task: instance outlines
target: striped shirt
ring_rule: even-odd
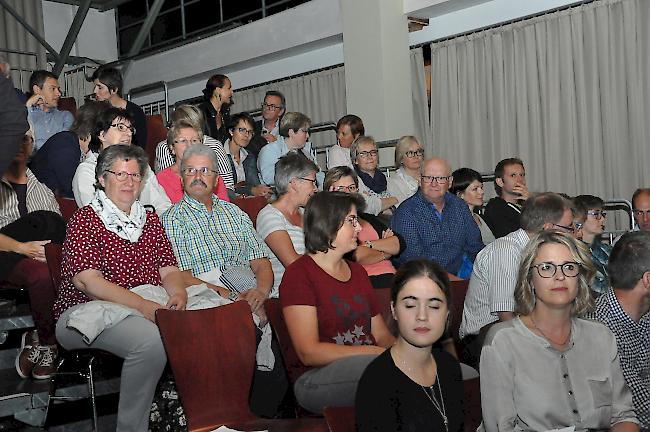
[[[40,210],[47,210],[60,214],[60,209],[52,191],[46,186],[39,182],[31,170],[26,169],[27,179],[26,201],[28,213]],[[4,227],[20,218],[19,204],[17,196],[10,182],[3,178],[0,182],[0,228]]]
[[[520,255],[530,239],[528,235],[522,228],[494,241],[479,252],[475,260],[464,305],[462,320],[459,333],[461,339],[468,335],[477,335],[481,328],[498,320],[498,312],[513,312],[515,307],[514,292],[517,279]]]
[[[181,200],[167,211],[162,217],[162,222],[177,259],[179,268],[184,271],[190,269],[195,276],[225,266],[248,266],[253,259],[268,258],[270,254],[268,248],[258,235],[248,215],[233,204],[220,200],[213,194],[212,199],[213,204],[212,211],[208,211],[205,205],[185,194]]]
[[[234,190],[234,181],[230,163],[224,151],[223,144],[210,136],[204,135],[204,144],[212,149],[217,156],[219,173],[225,184],[228,189]],[[157,173],[169,167],[175,163],[175,159],[170,150],[166,140],[158,143],[155,152],[155,159],[154,170]]]

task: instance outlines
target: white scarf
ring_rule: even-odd
[[[101,190],[97,190],[93,199],[90,203],[91,208],[94,210],[103,223],[106,228],[120,237],[133,243],[137,242],[141,234],[146,221],[146,211],[138,199],[132,204],[130,215],[121,210],[106,196],[105,192]]]

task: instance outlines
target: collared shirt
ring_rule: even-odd
[[[387,181],[387,190],[390,196],[395,196],[398,200],[397,207],[405,200],[413,195],[417,191],[419,186],[418,181],[406,173],[402,167],[401,167],[389,177]]]
[[[613,425],[622,422],[638,423],[634,410],[631,393],[622,375],[614,336],[608,328],[598,322],[576,318],[572,319],[570,342],[567,349],[560,351],[554,348],[546,339],[535,334],[518,318],[495,325],[489,330],[482,351],[480,365],[483,424],[485,432],[508,431],[544,431],[574,426],[576,431],[599,430],[610,430]]]
[[[262,128],[261,130],[262,134],[270,134],[277,138],[280,136],[279,131],[279,126],[280,120],[278,119],[275,123],[273,128],[272,130],[268,130],[264,125],[265,125],[265,121],[263,119],[261,122]]]
[[[284,155],[288,153],[290,150],[285,141],[284,137],[280,136],[277,140],[264,146],[260,151],[258,158],[258,169],[261,175],[262,182],[267,185],[274,185],[275,166],[276,162]],[[304,147],[297,151],[301,151],[304,155],[315,163],[316,163],[316,158],[312,148],[311,142],[306,142]]]
[[[391,227],[394,232],[402,235],[406,243],[406,249],[398,256],[398,261],[402,263],[415,258],[427,258],[435,261],[451,273],[456,274],[460,268],[464,255],[473,262],[478,252],[484,247],[478,226],[471,215],[468,206],[464,201],[452,194],[448,193],[443,197],[445,202],[442,213],[438,212],[434,205],[425,198],[420,189],[410,198],[403,202],[394,214],[391,223]]]
[[[341,147],[339,144],[336,144],[327,150],[327,165],[328,169],[340,166],[347,166],[353,169],[353,166],[350,155],[350,149]]]
[[[195,276],[225,266],[248,266],[251,260],[270,257],[270,253],[266,245],[260,238],[255,230],[249,217],[235,205],[218,199],[215,195],[212,195],[212,211],[208,211],[206,206],[193,198],[186,193],[182,199],[168,210],[162,217],[162,222],[166,232],[171,241],[180,269],[184,271],[190,269]]]
[[[476,257],[464,304],[462,321],[459,331],[461,339],[468,335],[478,334],[481,328],[498,320],[498,312],[513,312],[515,307],[514,294],[517,278],[520,256],[530,238],[522,228],[498,239],[486,246]]]
[[[34,128],[34,151],[37,151],[50,137],[59,132],[69,130],[74,120],[73,115],[67,111],[60,111],[56,108],[51,108],[46,112],[36,106],[28,107],[28,119]]]
[[[621,306],[616,297],[614,290],[611,289],[598,298],[595,312],[590,316],[606,325],[615,334],[623,375],[628,385],[631,389],[637,416],[642,425],[642,429],[650,429],[650,312],[646,313],[637,323],[629,316]]]
[[[223,147],[225,154],[230,157],[231,162],[231,166],[235,166],[235,171],[233,174],[235,184],[246,181],[246,176],[244,166],[244,162],[248,155],[248,152],[243,148],[239,146],[239,156],[241,162],[237,163],[234,157],[232,157],[229,144],[231,140],[227,140],[224,144]]]
[[[48,187],[39,182],[31,170],[27,169],[26,173],[27,177],[26,200],[28,214],[29,213],[40,210],[47,210],[60,214],[60,210],[53,193]],[[0,229],[20,218],[19,204],[17,196],[10,182],[3,177],[0,182]]]

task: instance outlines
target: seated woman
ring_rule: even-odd
[[[219,175],[229,190],[234,190],[233,174],[231,169],[229,160],[224,151],[223,144],[219,141],[202,132],[203,140],[203,144],[211,148],[217,156]],[[179,105],[173,112],[171,116],[171,124],[173,125],[182,121],[191,124],[194,129],[203,130],[205,121],[201,110],[195,106],[191,105]],[[167,139],[157,144],[155,152],[155,157],[154,170],[157,173],[167,168],[175,163],[175,159],[168,144]]]
[[[102,66],[95,71],[91,78],[94,84],[94,93],[96,101],[106,101],[113,107],[126,110],[129,114],[132,123],[135,129],[132,139],[132,143],[144,149],[147,144],[147,126],[145,114],[141,107],[134,103],[124,99],[122,95],[123,85],[123,79],[121,73],[117,68]]]
[[[229,190],[230,199],[233,200],[238,196],[262,196],[270,198],[272,194],[272,190],[269,186],[261,185],[261,183],[257,169],[257,159],[254,154],[249,154],[246,148],[249,144],[254,134],[254,120],[246,113],[241,113],[231,116],[228,130],[230,137],[224,144],[223,148],[228,158],[233,175],[235,184],[234,190]]]
[[[358,245],[352,256],[355,261],[363,266],[370,278],[371,283],[374,288],[386,288],[392,286],[395,269],[390,260],[392,256],[398,255],[406,246],[401,236],[395,234],[376,216],[366,213],[360,213],[359,218],[361,229],[357,237]],[[351,193],[356,193],[358,189],[358,177],[352,169],[346,166],[341,166],[330,169],[327,173],[323,185],[324,190]]]
[[[350,153],[354,168],[359,178],[359,192],[366,202],[366,212],[376,216],[394,206],[398,203],[397,197],[391,196],[387,190],[387,180],[383,173],[377,169],[379,159],[377,146],[373,137],[367,136],[359,136],[353,143],[350,149]]]
[[[88,205],[95,197],[95,172],[99,153],[110,146],[117,145],[131,145],[131,141],[134,131],[129,114],[123,109],[111,107],[106,109],[98,115],[97,120],[89,146],[89,151],[84,159],[77,168],[74,176],[72,186],[75,200],[79,208]],[[146,166],[140,193],[140,202],[144,205],[153,207],[158,215],[162,214],[172,205],[164,190],[160,185],[151,169]]]
[[[318,167],[311,161],[295,152],[291,152],[280,158],[275,167],[275,185],[278,196],[277,200],[263,208],[258,214],[256,228],[258,233],[272,251],[270,259],[274,276],[274,282],[268,297],[278,297],[278,289],[286,267],[287,267],[305,253],[305,248],[303,226],[303,208],[311,196],[318,191],[315,184]]]
[[[355,402],[357,428],[358,432],[375,431],[457,431],[463,431],[463,385],[460,366],[457,360],[447,352],[433,347],[434,343],[442,337],[449,319],[450,283],[445,270],[435,263],[427,260],[408,261],[400,267],[391,290],[391,310],[399,330],[397,342],[368,365],[360,380]]]
[[[326,406],[351,406],[354,402],[358,380],[368,364],[395,342],[380,313],[378,304],[366,273],[360,265],[345,260],[343,256],[357,247],[356,237],[360,229],[356,209],[364,204],[356,195],[337,192],[319,192],[310,199],[305,209],[304,224],[306,254],[287,267],[280,288],[280,299],[286,324],[295,350],[302,363],[313,368],[300,376],[294,385],[294,393],[299,404],[310,411],[319,413]]]
[[[362,119],[357,116],[349,114],[344,116],[338,120],[336,127],[337,144],[331,147],[328,152],[327,159],[327,169],[339,166],[344,166],[353,167],[352,161],[350,155],[350,148],[354,140],[358,137],[365,134],[365,130]]]
[[[515,295],[517,318],[494,325],[488,332],[482,351],[480,365],[483,424],[484,431],[543,431],[566,428],[577,431],[598,430],[639,431],[630,391],[621,372],[615,337],[608,328],[599,322],[578,318],[592,309],[593,303],[588,286],[594,273],[588,249],[569,234],[544,231],[531,239],[521,257]]]
[[[588,245],[591,255],[592,263],[596,269],[596,273],[593,281],[591,285],[592,294],[596,297],[606,292],[609,288],[609,282],[607,266],[612,249],[612,246],[601,241],[600,236],[604,231],[607,220],[606,213],[603,209],[604,205],[604,201],[599,197],[591,195],[580,195],[573,199],[575,213],[576,225],[580,224],[580,228],[578,231],[581,235],[579,238]]]
[[[195,127],[190,123],[182,120],[173,124],[168,133],[167,144],[175,159],[175,163],[169,167],[157,173],[156,177],[160,185],[164,189],[172,204],[174,204],[181,200],[184,194],[180,172],[180,162],[185,151],[190,145],[203,145],[203,135],[201,130]],[[228,192],[226,186],[220,176],[217,176],[217,183],[213,192],[221,199],[229,202]]]
[[[424,150],[415,136],[402,136],[398,141],[395,150],[395,162],[400,168],[388,178],[387,185],[388,193],[398,199],[397,207],[403,201],[412,196],[418,190],[420,179],[420,171],[422,163],[424,159]]]
[[[169,241],[156,214],[146,211],[137,199],[141,184],[148,168],[146,155],[140,147],[119,145],[109,147],[100,154],[97,163],[97,190],[90,204],[77,211],[68,224],[67,236],[63,246],[62,281],[54,308],[57,341],[66,349],[95,348],[110,352],[124,359],[121,377],[117,422],[117,431],[147,431],[149,413],[155,389],[166,363],[165,352],[155,320],[155,311],[163,306],[145,299],[129,290],[143,284],[162,285],[170,296],[166,308],[184,309],[187,301],[185,286]],[[96,299],[124,305],[140,313],[131,315],[111,327],[106,328],[89,346],[83,339],[80,332],[67,326],[69,315],[86,303]]]
[[[477,212],[482,207],[484,194],[482,176],[475,170],[468,168],[460,168],[452,173],[453,180],[449,192],[456,195],[465,201],[468,205],[471,213],[480,230],[482,240],[485,246],[496,239],[489,227]]]

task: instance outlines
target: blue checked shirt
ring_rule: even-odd
[[[212,195],[213,207],[210,213],[205,205],[185,194],[180,201],[163,214],[162,223],[170,240],[181,271],[190,269],[195,276],[222,266],[248,266],[251,260],[267,258],[269,254],[267,247],[257,234],[249,217],[235,205],[218,199],[215,195]]]
[[[479,228],[470,213],[468,205],[461,199],[448,192],[445,196],[445,204],[441,214],[423,195],[420,188],[414,195],[403,202],[397,209],[392,218],[391,227],[394,232],[402,235],[406,242],[406,248],[398,258],[399,263],[403,263],[409,260],[417,258],[425,258],[435,261],[443,267],[450,273],[457,274],[461,266],[464,254],[473,262],[478,252],[484,247]]]
[[[34,128],[34,151],[37,151],[50,137],[59,132],[69,130],[74,120],[72,113],[65,111],[61,111],[56,108],[51,108],[46,112],[37,107],[33,106],[28,109],[28,119],[32,124]]]
[[[611,289],[598,298],[595,312],[590,316],[606,325],[615,335],[621,368],[626,382],[631,390],[637,418],[641,423],[641,430],[650,430],[650,312],[645,314],[638,323],[633,321],[628,314],[624,311],[615,295],[614,290]]]

